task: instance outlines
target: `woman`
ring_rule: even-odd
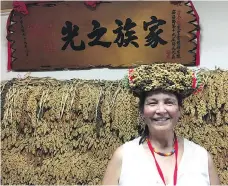
[[[129,71],[129,84],[132,91],[139,99],[139,110],[146,125],[142,136],[126,143],[118,148],[114,153],[112,158],[109,163],[102,183],[105,185],[151,185],[197,185],[201,186],[214,185],[219,185],[219,180],[210,154],[202,147],[184,138],[176,136],[174,129],[180,117],[180,112],[182,99],[187,97],[200,86],[199,82],[200,78],[184,65],[167,63],[163,64],[143,65]]]

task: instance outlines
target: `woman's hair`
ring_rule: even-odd
[[[139,99],[139,111],[141,115],[144,111],[144,106],[145,100],[148,95],[149,92],[144,92],[140,94]],[[178,101],[178,104],[181,108],[182,104],[182,100],[183,100],[181,96],[178,94],[174,92],[167,91],[161,90],[156,90],[152,92],[155,93],[163,93],[174,94],[176,97]],[[141,137],[139,142],[139,146],[142,143],[144,143],[146,139],[149,135],[149,130],[148,125],[145,125],[145,127],[143,131],[142,132]]]

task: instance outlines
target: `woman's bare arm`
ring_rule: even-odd
[[[210,153],[208,153],[208,165],[209,175],[210,181],[210,185],[220,185],[220,183],[218,175],[215,167],[213,162],[212,155],[211,157]]]
[[[122,163],[123,146],[120,146],[114,153],[111,159],[108,164],[104,177],[102,183],[102,185],[118,185],[118,181],[120,176],[121,171]]]

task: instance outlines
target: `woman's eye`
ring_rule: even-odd
[[[148,105],[156,105],[156,102],[149,102]]]
[[[175,104],[172,102],[167,102],[166,104],[171,105]]]

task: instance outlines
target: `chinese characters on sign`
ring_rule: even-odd
[[[193,6],[187,2],[171,3],[168,1],[114,1],[111,3],[101,3],[100,6],[92,10],[79,1],[70,1],[48,2],[43,2],[34,3],[28,2],[29,10],[32,13],[25,16],[17,12],[12,12],[12,16],[9,16],[10,21],[7,27],[9,66],[16,71],[40,71],[47,70],[78,69],[105,68],[128,68],[136,65],[149,64],[159,62],[179,63],[191,66],[199,64],[199,59],[200,50],[199,46],[200,38],[199,22],[198,15]]]
[[[65,43],[63,47],[62,46],[62,50],[65,50],[70,43],[71,48],[74,50],[83,50],[85,49],[85,45],[84,41],[81,41],[81,44],[77,46],[75,46],[73,39],[76,36],[78,36],[79,27],[76,25],[75,24],[72,28],[72,23],[68,21],[66,21],[66,27],[63,27],[62,30],[62,35],[68,35],[62,38],[62,40],[66,42]]]
[[[161,43],[159,44],[164,45],[168,43],[168,42],[164,40],[159,36],[159,35],[164,32],[163,31],[162,29],[158,29],[158,26],[165,24],[166,24],[166,21],[159,19],[161,20],[157,20],[157,17],[153,16],[151,16],[151,21],[149,22],[145,22],[144,20],[144,30],[147,31],[149,26],[151,26],[150,28],[149,27],[150,33],[144,38],[147,39],[147,44],[144,45],[147,46],[151,46],[153,48],[157,47],[158,43]],[[157,32],[154,31],[158,30],[157,31]],[[152,26],[150,25],[154,25]]]
[[[120,20],[116,19],[115,22],[118,26],[118,28],[114,30],[113,31],[114,34],[117,34],[117,37],[114,43],[117,43],[118,47],[122,47],[122,46],[126,47],[130,44],[129,43],[133,45],[137,48],[139,47],[138,43],[133,40],[138,40],[138,37],[133,34],[137,33],[133,30],[130,29],[134,28],[136,25],[137,27],[136,23],[132,22],[133,21],[129,18],[127,18],[125,24],[123,28],[122,24],[123,26],[123,22]],[[124,29],[125,35],[123,32]],[[124,36],[126,36],[126,40],[125,38]]]
[[[172,59],[181,58],[180,51],[180,30],[181,32],[180,23],[180,10],[176,11],[177,10],[173,10],[172,13],[172,42],[171,40],[172,44]]]
[[[93,46],[98,45],[108,48],[110,47],[111,43],[112,42],[108,42],[100,41],[100,38],[107,32],[107,28],[103,27],[100,27],[100,23],[98,21],[94,20],[93,19],[92,23],[94,27],[92,32],[87,35],[90,39],[96,38],[94,40],[88,43],[90,45],[88,46]]]
[[[112,30],[112,33],[116,35],[116,39],[113,42],[119,47],[126,47],[130,44],[139,49],[139,44],[137,43],[138,37],[134,29],[138,25],[129,18],[126,18],[125,23],[117,18],[114,23],[117,25],[117,29]],[[158,47],[158,44],[162,45],[166,45],[168,42],[161,38],[160,34],[164,32],[159,26],[166,24],[166,20],[159,19],[155,16],[151,16],[151,21],[147,22],[143,21],[143,30],[149,32],[147,36],[145,37],[146,43],[144,46],[154,48]],[[86,46],[84,41],[75,39],[74,38],[79,35],[79,26],[73,25],[71,21],[66,21],[63,27],[61,32],[64,37],[61,39],[66,43],[62,46],[62,50],[65,50],[69,45],[73,50],[78,51],[85,50]],[[92,32],[87,34],[87,36],[91,41],[87,44],[92,47],[93,46],[98,45],[103,47],[108,48],[112,45],[112,41],[102,41],[102,37],[106,34],[107,28],[101,26],[97,20],[92,20],[93,29]]]
[[[25,32],[25,29],[23,23],[22,17],[20,17],[21,29],[23,37],[23,39],[24,46],[25,52],[27,57],[29,52],[27,51],[29,51],[28,48],[27,40]]]

